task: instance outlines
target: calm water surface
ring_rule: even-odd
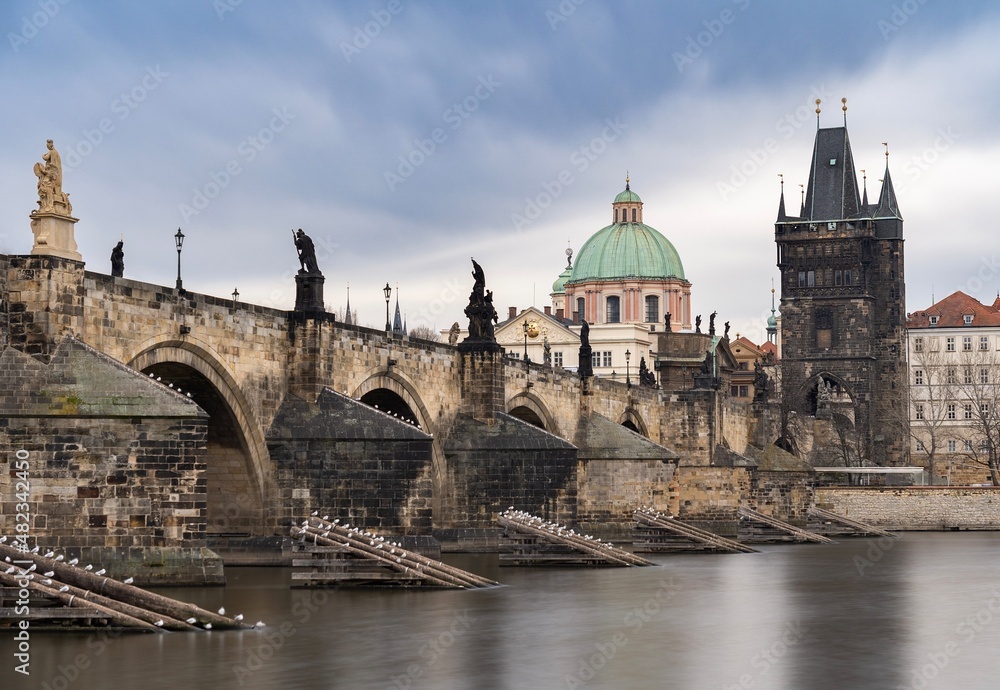
[[[13,673],[11,637],[1,637],[0,688],[106,689],[345,688],[359,689],[672,688],[696,690],[929,689],[967,690],[1000,688],[1000,533],[911,533],[894,540],[844,540],[834,545],[780,545],[750,555],[675,555],[654,557],[663,567],[596,570],[498,568],[495,556],[452,556],[445,560],[504,582],[506,586],[488,591],[376,591],[290,590],[288,569],[231,568],[226,588],[161,590],[213,610],[221,606],[268,625],[258,631],[152,635],[32,634],[30,679]]]

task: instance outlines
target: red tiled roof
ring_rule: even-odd
[[[914,312],[908,315],[906,327],[911,329],[937,327],[942,328],[967,327],[1000,326],[1000,297],[991,305],[984,305],[974,298],[958,290],[925,310]],[[972,323],[967,325],[965,321],[965,315],[973,315]],[[937,317],[937,322],[932,326],[930,319],[933,315]]]

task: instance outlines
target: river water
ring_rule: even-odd
[[[259,631],[152,634],[31,634],[30,678],[15,673],[11,637],[0,637],[0,688],[123,690],[262,688],[436,689],[674,688],[686,690],[847,690],[1000,688],[1000,533],[908,533],[897,539],[845,539],[834,545],[765,545],[761,554],[653,556],[662,567],[618,569],[556,569],[498,568],[495,555],[450,555],[445,560],[505,583],[504,587],[479,591],[370,591],[289,589],[290,569],[230,568],[226,588],[159,590],[172,596],[267,623]]]

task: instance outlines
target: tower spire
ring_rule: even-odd
[[[780,222],[786,220],[787,216],[786,217],[784,194],[784,185],[783,174],[779,173],[778,175],[780,180],[780,196],[778,214],[777,220]]]
[[[350,304],[350,292],[349,281],[347,284],[347,302],[345,312],[345,325],[352,325],[353,323]]]
[[[866,180],[867,178],[865,169],[860,169],[863,176],[863,198],[862,202],[863,212],[867,214],[867,208],[869,204],[867,193],[867,187]]]

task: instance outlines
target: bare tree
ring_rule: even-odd
[[[956,374],[956,387],[962,408],[961,415],[966,431],[965,440],[969,441],[964,449],[971,461],[989,469],[991,480],[994,486],[1000,486],[1000,414],[1000,359],[992,349],[964,353]]]
[[[439,333],[426,325],[419,325],[409,330],[409,337],[416,338],[436,342],[440,342],[441,338]]]
[[[900,408],[910,416],[909,434],[928,457],[929,483],[934,484],[934,470],[938,454],[943,451],[947,440],[950,436],[948,421],[949,410],[956,417],[957,399],[961,393],[958,387],[955,367],[948,365],[940,352],[930,350],[922,342],[918,350],[913,352],[909,386],[911,405]]]

